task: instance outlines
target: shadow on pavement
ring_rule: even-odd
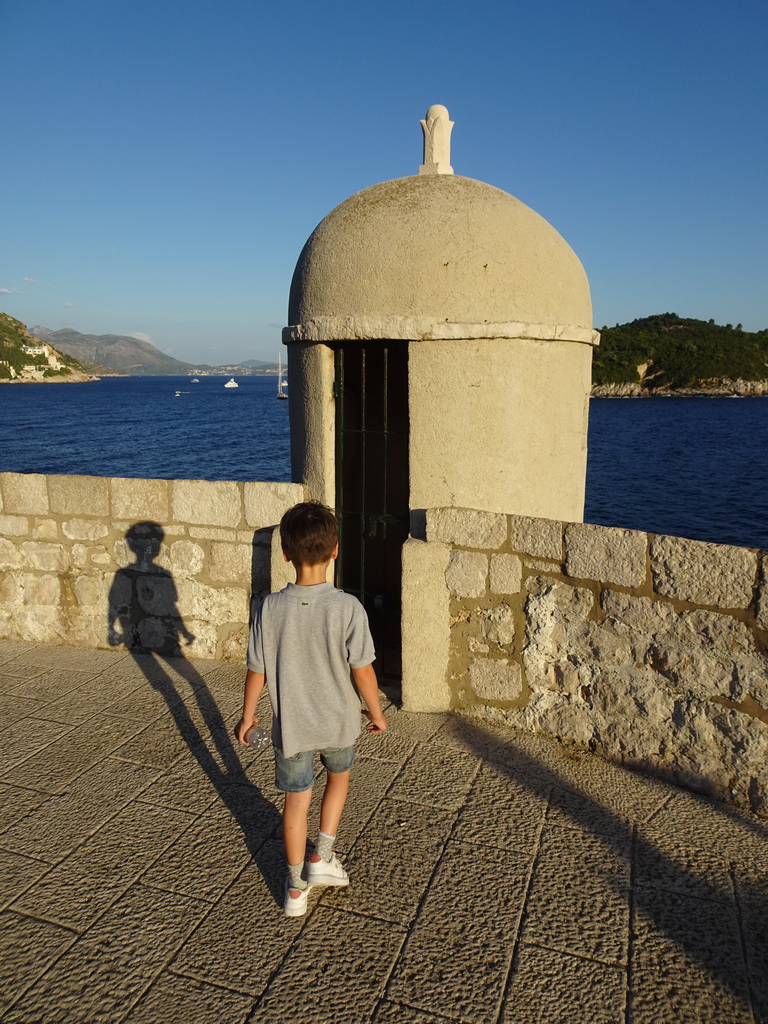
[[[136,562],[116,572],[110,591],[108,613],[108,641],[111,646],[124,645],[152,689],[161,696],[184,743],[218,796],[240,827],[246,847],[259,868],[277,903],[281,905],[283,894],[275,879],[276,873],[262,858],[270,856],[268,841],[279,827],[281,818],[276,808],[244,774],[245,769],[239,757],[240,748],[205,680],[183,653],[183,647],[192,643],[195,637],[187,628],[179,611],[177,589],[171,572],[156,563],[164,538],[163,528],[155,522],[142,522],[133,525],[126,533],[126,542],[136,558]]]

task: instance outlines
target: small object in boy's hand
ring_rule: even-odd
[[[261,750],[267,748],[270,743],[270,738],[263,728],[257,725],[253,725],[248,730],[245,735],[246,742],[255,749]]]

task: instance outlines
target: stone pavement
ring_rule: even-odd
[[[662,1024],[768,1021],[768,827],[683,790],[565,750],[553,742],[449,715],[410,715],[391,708],[389,732],[363,739],[338,847],[353,880],[348,890],[313,890],[305,919],[285,919],[280,910],[284,872],[271,754],[238,747],[231,732],[239,716],[243,670],[230,664],[0,641],[0,922],[0,1019],[6,1024],[234,1024],[245,1021],[292,1024],[423,1024],[516,1022]]]

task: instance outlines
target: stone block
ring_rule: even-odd
[[[549,558],[561,561],[563,554],[562,538],[563,524],[558,521],[514,515],[508,516],[510,536],[510,545],[514,550],[534,557]]]
[[[198,574],[203,570],[205,559],[205,551],[200,545],[188,540],[177,540],[170,545],[169,554],[169,566],[173,575],[179,577],[190,577]]]
[[[72,585],[72,590],[79,606],[92,607],[106,610],[108,601],[108,588],[105,588],[104,579],[88,576],[79,576]]]
[[[482,633],[487,639],[501,645],[508,645],[514,642],[515,635],[514,614],[512,608],[502,603],[481,613],[480,617]]]
[[[262,528],[279,524],[283,514],[294,505],[304,500],[304,487],[300,484],[280,482],[245,482],[244,487],[244,502],[246,523],[251,527]]]
[[[10,515],[0,515],[0,535],[7,537],[14,537],[27,536],[29,533],[29,523],[26,517]]]
[[[48,478],[48,487],[51,511],[65,515],[74,516],[105,517],[109,516],[109,482],[108,478],[85,476],[59,476],[53,475]]]
[[[131,520],[154,520],[162,524],[166,523],[169,517],[169,481],[157,479],[139,479],[113,478],[110,482],[112,516],[120,519]]]
[[[33,606],[58,606],[60,602],[61,588],[59,577],[54,575],[21,574],[19,581],[23,597],[23,604]]]
[[[446,583],[451,594],[457,597],[474,598],[482,596],[486,590],[488,571],[488,559],[487,555],[477,552],[453,550],[445,574]]]
[[[451,550],[445,545],[420,541],[411,538],[403,545],[402,610],[402,642],[403,674],[402,685],[403,707],[406,711],[436,712],[450,709],[452,696],[447,676],[450,640],[449,617],[449,594],[445,581],[445,574]]]
[[[665,601],[653,601],[647,598],[604,589],[601,594],[601,605],[607,617],[629,630],[650,634],[671,629],[675,619],[674,609]]]
[[[78,541],[92,541],[102,539],[108,535],[109,529],[102,521],[94,519],[72,519],[62,523],[62,531],[65,537],[71,540]]]
[[[19,548],[13,542],[0,536],[0,570],[11,570],[19,568],[22,564],[22,556]]]
[[[507,517],[502,514],[459,508],[441,508],[427,511],[427,540],[454,544],[464,547],[482,549],[497,549],[503,546],[507,538]]]
[[[46,642],[55,643],[66,635],[66,627],[60,608],[53,606],[24,606],[18,613],[16,617],[16,634],[20,639],[38,642]]]
[[[515,594],[520,591],[522,579],[522,563],[518,555],[508,554],[493,554],[490,558],[490,588],[492,593],[507,595]]]
[[[209,572],[210,580],[218,582],[235,582],[250,588],[252,571],[253,551],[251,544],[230,544],[218,542],[211,542],[211,560]]]
[[[55,541],[59,539],[58,532],[58,523],[54,520],[43,518],[34,518],[31,524],[31,535],[32,539],[44,541]]]
[[[27,567],[44,571],[64,572],[69,566],[69,555],[67,550],[63,545],[32,541],[26,541],[21,544],[21,552],[25,563]]]
[[[522,692],[522,673],[521,666],[515,662],[510,662],[506,659],[479,658],[474,660],[469,667],[470,684],[477,697],[483,700],[510,701],[518,699]]]
[[[565,529],[566,558],[565,571],[571,577],[587,579],[633,587],[642,586],[646,578],[646,561],[647,535],[640,532],[586,524],[568,524]]]
[[[176,480],[172,482],[172,518],[183,523],[198,525],[236,528],[240,525],[242,518],[242,499],[240,486],[236,482],[222,481]]]
[[[229,587],[214,588],[192,580],[180,579],[178,583],[178,614],[185,618],[189,617],[216,624],[247,623],[249,618],[248,589]],[[159,600],[164,601],[167,595],[165,591]]]
[[[3,511],[8,514],[35,515],[46,515],[49,511],[47,477],[40,474],[1,473],[0,478],[0,484],[3,494]]]
[[[759,627],[764,630],[768,630],[768,555],[763,555],[761,560],[762,566],[761,574],[762,578],[759,589],[756,604],[756,620]]]
[[[653,537],[651,545],[651,566],[655,592],[675,599],[708,606],[739,609],[747,608],[752,600],[757,574],[757,554],[749,549],[666,536]]]

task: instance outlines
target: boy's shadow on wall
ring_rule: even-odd
[[[110,646],[124,645],[154,691],[162,697],[185,744],[221,800],[238,823],[249,851],[262,872],[277,902],[282,900],[282,877],[278,880],[264,845],[279,829],[280,816],[277,810],[245,776],[237,748],[249,752],[238,744],[205,680],[182,652],[195,638],[185,625],[178,608],[178,592],[171,572],[156,562],[164,541],[164,530],[159,524],[149,521],[134,524],[126,533],[126,541],[136,561],[116,573],[109,593],[107,638]],[[252,580],[253,591],[258,590],[258,581]]]

